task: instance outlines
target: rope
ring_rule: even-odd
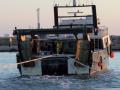
[[[40,58],[29,60],[23,62],[17,63],[13,63],[5,64],[1,63],[0,66],[4,68],[11,66],[9,67],[14,66],[16,67],[18,65],[19,65],[31,62],[40,60],[46,58],[53,56],[51,55],[47,56],[45,56]]]
[[[40,60],[46,58],[53,56],[54,55],[48,55],[50,56],[45,56],[41,58],[34,59],[25,61],[23,62],[17,63],[15,64],[19,65],[31,62]]]
[[[46,56],[39,58],[30,60],[18,63],[3,64],[1,62],[0,66],[2,66],[4,68],[9,68],[10,65],[10,67],[13,66],[17,67],[15,66],[20,65],[31,62],[41,60],[45,58],[47,58],[52,56],[54,55],[48,55],[50,56]],[[75,60],[75,62],[83,66],[88,69],[91,69],[95,71],[97,71],[99,70],[93,69],[87,65],[84,64],[80,62]],[[69,59],[71,58],[69,57],[68,57]]]
[[[87,65],[84,64],[78,61],[74,61],[77,63],[87,68],[87,69],[91,69],[95,71],[97,71],[99,70],[93,69]]]

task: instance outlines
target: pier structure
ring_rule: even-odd
[[[112,42],[111,46],[112,50],[116,50],[119,51],[120,49],[120,36],[112,35],[111,36],[111,42]]]
[[[13,51],[17,51],[18,49],[17,45],[17,41],[15,37],[0,37],[0,52],[6,52]]]

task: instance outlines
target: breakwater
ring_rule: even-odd
[[[18,50],[16,37],[0,37],[0,52],[6,52],[13,51],[17,51]]]

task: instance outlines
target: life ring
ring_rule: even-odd
[[[101,69],[102,71],[103,67],[103,63],[101,55],[100,57],[100,61],[99,59],[98,65]]]

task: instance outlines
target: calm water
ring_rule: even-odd
[[[93,77],[89,78],[85,77],[86,78],[82,78],[78,76],[43,76],[23,77],[19,77],[19,73],[15,65],[10,65],[10,63],[15,63],[16,61],[15,59],[16,53],[0,53],[0,72],[0,90],[120,90],[120,52],[116,52],[115,55],[115,57],[112,61],[111,59],[109,65],[110,71],[108,72],[103,74],[97,75]]]

